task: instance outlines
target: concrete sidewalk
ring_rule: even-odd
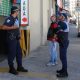
[[[45,65],[48,63],[49,59],[48,45],[47,44],[38,48],[38,49],[32,52],[31,52],[29,57],[23,59],[23,63],[24,67],[28,69],[29,71],[29,73],[21,73],[17,76],[15,76],[11,74],[7,73],[8,69],[7,61],[6,60],[0,63],[0,80],[80,80],[80,67],[79,69],[80,65],[80,39],[78,38],[77,37],[77,30],[75,26],[76,25],[70,25],[70,35],[69,33],[70,37],[70,44],[68,50],[68,68],[69,76],[68,78],[58,79],[56,76],[56,70],[61,68],[61,64],[59,58],[58,61],[58,65],[54,66],[49,66],[49,67]],[[15,66],[16,68],[16,63]]]

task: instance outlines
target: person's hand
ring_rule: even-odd
[[[4,25],[3,25],[1,29],[4,30],[12,30],[20,28],[16,26],[11,26],[11,27]]]
[[[52,39],[53,43],[55,40],[56,39]]]
[[[55,38],[58,36],[55,34],[54,37]]]
[[[11,27],[14,29],[18,29],[20,27],[16,26]]]

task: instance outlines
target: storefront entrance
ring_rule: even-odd
[[[10,15],[10,12],[11,6],[15,5],[19,7],[21,6],[21,5],[20,1],[22,0],[1,0],[0,3],[0,25],[2,25],[3,24],[6,17]],[[20,42],[22,50],[22,55],[25,56],[29,55],[30,49],[30,29],[29,31],[26,27],[25,29],[21,28],[21,24],[20,26],[21,30],[20,28],[21,34],[21,38]],[[7,50],[7,47],[5,42],[6,38],[5,40],[6,36],[5,32],[7,31],[0,30],[0,61],[4,60],[6,58],[7,54],[6,50],[7,52],[6,48]],[[22,14],[19,14],[19,18],[21,18],[20,15]],[[27,27],[27,26],[28,25],[24,26]]]
[[[5,41],[5,35],[6,37],[5,31],[1,30],[0,31],[0,62],[4,60],[5,59],[7,54],[6,50]],[[0,24],[3,24],[5,17],[1,16],[0,17]]]

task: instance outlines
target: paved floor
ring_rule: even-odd
[[[50,67],[46,66],[46,65],[49,60],[49,55],[48,48],[47,44],[38,48],[38,49],[32,52],[31,52],[29,57],[23,59],[23,63],[24,67],[28,69],[29,71],[29,73],[21,73],[17,76],[15,76],[6,72],[8,72],[8,67],[7,62],[6,60],[0,63],[0,80],[80,80],[80,39],[78,38],[77,37],[77,29],[75,25],[70,25],[70,39],[69,37],[70,41],[70,44],[68,50],[68,68],[69,76],[68,78],[58,79],[56,76],[56,70],[61,68],[60,60],[58,58],[58,65],[54,66],[48,66]],[[16,68],[16,63],[15,66]]]

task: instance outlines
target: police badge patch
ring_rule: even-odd
[[[8,23],[11,21],[8,19],[7,22]]]

